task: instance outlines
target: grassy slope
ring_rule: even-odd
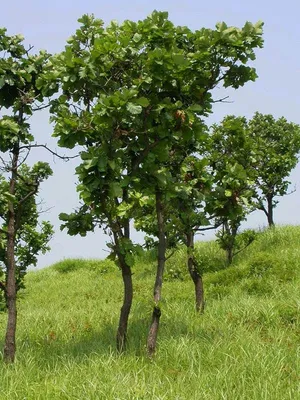
[[[195,315],[193,308],[193,286],[184,273],[184,254],[181,250],[167,262],[167,278],[163,290],[163,312],[159,337],[159,350],[154,362],[145,357],[145,341],[151,313],[151,299],[154,261],[150,254],[139,260],[134,273],[135,297],[130,323],[128,352],[124,355],[117,355],[114,348],[115,333],[122,296],[122,286],[120,274],[113,265],[106,261],[66,261],[46,269],[27,274],[27,290],[21,294],[19,303],[18,348],[17,362],[12,366],[0,365],[0,399],[131,399],[213,399],[246,399],[269,400],[300,399],[300,323],[299,319],[300,267],[300,227],[283,227],[274,232],[266,232],[236,260],[236,266],[217,272],[207,272],[204,276],[207,295],[206,312],[203,316]],[[198,246],[199,257],[204,269],[211,271],[221,266],[223,256],[213,243],[204,243]],[[6,318],[3,312],[0,316],[0,329],[4,332]],[[184,280],[172,279],[179,274]],[[1,349],[3,344],[3,333],[0,339]]]

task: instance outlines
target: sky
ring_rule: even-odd
[[[155,9],[159,11],[168,11],[170,20],[177,25],[185,25],[192,29],[198,29],[204,27],[213,28],[217,22],[223,21],[230,25],[241,27],[247,20],[254,23],[260,20],[264,21],[264,49],[257,51],[257,59],[254,63],[259,77],[256,82],[247,83],[244,87],[237,90],[220,90],[221,95],[225,94],[230,96],[230,104],[215,104],[209,123],[218,122],[227,114],[243,115],[250,119],[256,111],[266,114],[272,114],[277,118],[284,116],[288,120],[300,124],[300,29],[299,24],[300,2],[293,0],[255,0],[249,1],[231,0],[223,1],[217,0],[204,2],[197,0],[172,1],[166,0],[137,1],[129,0],[125,1],[115,0],[105,1],[97,0],[53,0],[48,2],[39,0],[9,0],[1,4],[0,27],[8,28],[8,34],[23,34],[27,44],[34,45],[34,50],[45,49],[52,54],[62,51],[68,38],[74,33],[78,26],[77,20],[82,14],[91,13],[108,23],[112,20],[122,21],[126,19],[135,20],[143,19]],[[108,255],[106,244],[108,239],[100,229],[84,237],[69,237],[65,231],[60,232],[59,212],[72,212],[78,204],[74,171],[78,161],[72,160],[66,163],[55,159],[43,149],[38,149],[32,153],[30,162],[41,160],[50,162],[55,175],[44,183],[40,193],[44,209],[48,211],[43,214],[43,219],[49,220],[54,226],[56,232],[51,242],[51,252],[39,257],[38,268],[44,267],[65,258],[103,258]],[[275,222],[279,224],[300,224],[300,163],[291,175],[291,190],[297,188],[295,192],[281,199],[275,211]],[[57,147],[56,140],[51,137],[52,128],[48,121],[49,115],[45,110],[31,120],[32,130],[37,142],[45,144],[64,155],[66,151]],[[267,225],[265,215],[261,212],[255,212],[248,219],[242,228],[262,228]],[[211,232],[198,239],[205,240],[214,236]],[[141,241],[141,234],[135,233],[132,240]]]

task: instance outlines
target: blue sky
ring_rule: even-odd
[[[44,48],[53,53],[61,51],[67,38],[72,35],[78,25],[77,20],[83,13],[93,13],[107,23],[114,19],[120,21],[127,19],[137,20],[144,18],[155,9],[169,12],[170,20],[179,25],[186,25],[193,29],[204,27],[213,27],[218,21],[224,21],[229,25],[241,26],[247,21],[255,22],[262,19],[265,23],[264,31],[265,47],[258,51],[255,65],[259,78],[255,83],[249,83],[237,91],[231,90],[225,92],[220,88],[220,95],[230,95],[231,104],[216,104],[209,122],[218,122],[227,114],[245,115],[250,118],[255,111],[272,114],[276,117],[284,116],[289,120],[300,124],[300,30],[299,25],[300,3],[295,0],[277,1],[265,0],[239,1],[235,0],[202,2],[198,0],[172,1],[166,0],[132,1],[59,0],[48,1],[32,0],[22,1],[13,0],[3,2],[0,15],[0,27],[6,27],[9,34],[20,33],[24,35],[28,44],[34,45],[36,50]],[[100,230],[93,234],[89,234],[86,238],[70,237],[64,232],[59,231],[58,213],[68,212],[76,207],[78,200],[75,187],[74,169],[76,161],[66,163],[56,160],[40,148],[32,155],[31,162],[38,160],[49,161],[53,166],[55,176],[43,185],[41,196],[45,202],[44,208],[53,207],[43,216],[54,224],[56,233],[51,243],[52,250],[46,255],[39,258],[39,267],[43,267],[61,259],[69,257],[83,257],[102,258],[107,255],[106,238]],[[295,185],[298,190],[293,194],[282,198],[275,212],[275,222],[282,224],[300,224],[299,198],[300,188],[300,164],[291,174],[292,190]],[[51,127],[48,122],[47,112],[43,112],[32,120],[33,132],[40,143],[46,143],[53,148],[57,148],[55,140],[51,137]],[[244,227],[262,227],[267,224],[263,212],[257,212],[250,216]],[[134,239],[139,240],[140,236],[136,234]]]

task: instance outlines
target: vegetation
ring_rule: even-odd
[[[199,150],[205,131],[202,118],[210,113],[214,102],[211,92],[218,85],[237,89],[250,80],[255,80],[257,76],[254,68],[246,65],[255,58],[255,50],[263,46],[261,21],[256,24],[246,23],[243,28],[228,27],[225,23],[217,24],[214,30],[203,28],[194,32],[183,26],[175,26],[168,18],[168,13],[155,11],[143,21],[126,21],[120,25],[114,21],[104,29],[104,22],[86,14],[79,20],[81,26],[69,40],[65,50],[60,54],[52,58],[44,76],[39,80],[39,84],[56,85],[60,95],[52,103],[51,109],[54,132],[60,146],[71,148],[80,145],[84,147],[81,153],[82,164],[75,170],[80,181],[77,189],[83,204],[76,213],[60,215],[70,235],[79,234],[83,235],[99,226],[105,229],[111,237],[112,257],[116,258],[122,273],[124,289],[124,297],[117,332],[117,349],[124,350],[126,344],[128,320],[133,297],[132,274],[134,255],[139,248],[130,241],[130,219],[134,218],[134,211],[146,197],[154,197],[157,244],[157,270],[153,293],[154,306],[147,347],[150,355],[154,355],[161,313],[160,303],[167,246],[166,236],[167,208],[169,202],[178,199],[178,191],[187,193],[188,189],[182,185],[180,190],[176,190],[176,178],[185,158]]]
[[[8,314],[4,350],[3,354],[5,362],[13,362],[16,350],[15,341],[17,318],[16,298],[18,289],[22,286],[22,280],[28,266],[36,265],[38,253],[48,251],[47,244],[52,234],[52,227],[48,222],[43,222],[39,230],[36,196],[39,190],[40,183],[53,174],[49,165],[44,162],[38,162],[30,168],[24,163],[33,147],[37,147],[30,131],[30,126],[27,120],[37,111],[43,107],[42,103],[44,99],[41,88],[37,88],[36,82],[50,56],[45,51],[35,55],[30,55],[30,50],[24,48],[22,35],[6,36],[6,29],[0,29],[0,108],[6,110],[6,115],[2,115],[0,121],[0,260],[0,288],[4,296]]]
[[[240,225],[254,209],[261,209],[266,214],[270,228],[274,225],[273,210],[277,203],[276,196],[287,194],[289,174],[298,161],[300,146],[300,129],[298,125],[257,113],[249,122],[243,117],[228,116],[219,124],[208,128],[203,121],[213,110],[213,104],[225,100],[213,98],[214,89],[219,86],[237,89],[257,77],[255,68],[248,64],[256,58],[255,51],[263,46],[262,22],[237,28],[219,22],[214,29],[191,30],[168,21],[168,13],[155,11],[143,21],[112,22],[104,28],[104,22],[86,14],[79,19],[80,25],[61,54],[51,56],[43,51],[36,55],[25,49],[22,36],[7,36],[5,29],[0,30],[0,162],[0,271],[1,309],[8,312],[3,357],[7,363],[14,363],[16,346],[17,294],[23,299],[20,343],[28,362],[31,358],[38,377],[56,368],[61,372],[66,368],[65,360],[74,371],[72,379],[92,360],[118,378],[114,367],[124,368],[128,383],[118,398],[148,398],[148,386],[131,385],[129,373],[141,367],[134,378],[152,379],[151,396],[177,398],[176,389],[184,385],[183,367],[187,364],[189,381],[204,379],[202,387],[193,385],[179,395],[191,398],[204,398],[204,387],[212,378],[211,373],[237,355],[250,357],[260,353],[266,356],[265,368],[269,369],[270,351],[256,347],[269,339],[274,352],[284,348],[285,338],[296,336],[299,321],[291,279],[299,280],[299,268],[294,250],[289,246],[298,234],[297,228],[273,229],[263,233],[253,231],[239,232]],[[35,143],[28,122],[33,113],[48,106],[59,146],[77,150],[82,163],[76,169],[80,207],[73,212],[60,214],[62,226],[71,235],[83,235],[100,227],[109,237],[111,254],[105,261],[66,260],[36,274],[25,276],[28,266],[36,264],[38,253],[47,251],[52,228],[46,221],[40,225],[37,197],[41,182],[52,174],[50,166],[42,161],[28,167],[25,162],[32,148],[43,147],[57,155],[45,145]],[[235,369],[233,375],[225,371],[223,380],[232,398],[247,397],[247,385],[237,384]],[[165,338],[160,343],[162,356],[152,363],[143,356],[144,341],[150,358],[155,354],[162,310],[165,314]],[[195,246],[195,234],[200,231],[221,226],[215,243]],[[175,376],[166,378],[172,388],[164,395],[155,383],[164,381],[153,372],[154,367],[166,371],[177,363]],[[193,279],[197,312],[204,310],[204,281],[209,314],[201,319],[190,307],[188,275]],[[147,253],[131,240],[131,222],[149,236],[145,244],[154,247]],[[118,352],[129,352],[123,357],[111,348],[111,330],[116,318],[115,305],[122,300],[116,338]],[[94,396],[97,385],[86,369],[87,381],[76,393],[78,397]],[[268,240],[278,241],[279,236],[291,237],[283,255],[280,245],[262,248]],[[269,380],[274,395],[292,393],[271,376]],[[152,318],[146,341],[144,325],[150,305]],[[114,396],[112,380],[108,380],[103,398]],[[123,295],[116,278],[115,264],[120,268],[123,281]],[[77,385],[76,379],[73,386],[66,385],[62,395],[67,398]],[[54,398],[59,393],[50,385],[45,397]],[[3,365],[7,383],[15,370]],[[253,368],[253,382],[260,382],[261,370]],[[162,285],[165,277],[170,293],[162,298]],[[212,383],[205,395],[213,397],[216,384]],[[284,292],[292,302],[290,306],[280,297]],[[152,300],[148,290],[151,279],[154,283]],[[235,325],[235,343],[230,338],[230,333]],[[274,376],[278,376],[276,361],[273,366]],[[21,394],[8,390],[11,398]],[[259,312],[268,303],[271,310]],[[29,388],[24,397],[32,396]],[[49,313],[42,304],[47,301]],[[224,398],[220,388],[217,396]],[[214,354],[208,351],[211,343]]]
[[[286,400],[297,399],[299,387],[299,298],[300,278],[299,249],[300,227],[278,227],[258,234],[257,240],[236,258],[232,267],[225,269],[226,257],[215,242],[196,243],[197,260],[206,265],[203,277],[206,288],[206,314],[199,316],[193,310],[192,284],[186,271],[185,250],[181,249],[166,262],[166,280],[162,306],[164,311],[160,331],[159,351],[155,359],[150,361],[145,355],[144,347],[146,342],[149,317],[152,311],[151,289],[156,266],[155,254],[146,251],[138,260],[133,278],[136,296],[131,312],[127,351],[122,356],[115,351],[114,328],[118,320],[117,306],[122,299],[122,288],[118,272],[111,261],[66,260],[43,270],[28,273],[25,279],[26,288],[21,290],[19,302],[18,355],[14,366],[0,364],[0,399],[79,399],[84,398],[127,399],[209,399],[240,398]],[[5,328],[5,313],[0,315],[0,328]],[[178,278],[171,272],[180,268],[184,273]]]

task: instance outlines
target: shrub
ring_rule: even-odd
[[[114,262],[107,260],[94,260],[74,259],[66,259],[53,265],[52,268],[56,271],[60,273],[67,273],[75,271],[81,269],[87,269],[98,272],[104,274],[114,270],[115,266]]]

